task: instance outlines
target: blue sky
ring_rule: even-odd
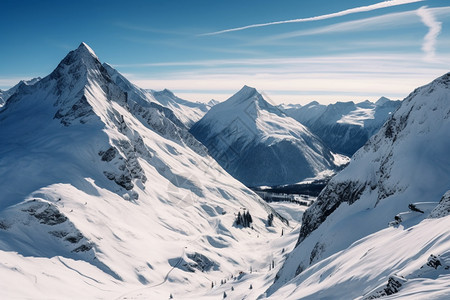
[[[252,86],[263,92],[275,103],[287,102],[304,104],[313,100],[323,102],[375,100],[383,95],[392,98],[403,98],[416,87],[427,83],[436,77],[450,71],[450,0],[396,0],[388,1],[374,0],[308,1],[296,0],[272,1],[266,0],[236,1],[180,1],[99,1],[21,1],[1,0],[0,31],[1,40],[0,71],[0,89],[6,89],[22,79],[48,75],[68,51],[76,48],[82,40],[90,45],[102,62],[109,62],[136,84],[144,88],[160,89],[168,88],[186,99],[204,101],[211,99],[225,100],[245,84]]]

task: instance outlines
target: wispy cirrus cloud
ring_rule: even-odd
[[[152,76],[135,73],[129,69],[130,75],[129,79],[140,87],[156,89],[170,88],[174,91],[192,95],[189,99],[207,101],[212,98],[224,100],[245,84],[255,87],[266,92],[277,102],[288,102],[306,103],[313,100],[320,100],[324,102],[334,102],[338,100],[361,100],[369,99],[374,100],[383,95],[393,98],[403,98],[416,87],[424,84],[447,71],[442,63],[431,64],[421,60],[421,54],[387,54],[373,53],[362,55],[355,55],[289,58],[246,59],[203,61],[191,61],[189,67],[184,71],[159,72]],[[188,62],[173,62],[170,66],[184,64]],[[445,63],[450,63],[449,59],[444,57]]]
[[[293,31],[268,37],[261,40],[263,42],[272,42],[275,40],[287,39],[296,37],[344,32],[349,32],[373,30],[380,30],[393,27],[392,26],[406,25],[419,22],[414,16],[418,13],[415,9],[410,11],[393,13],[350,21],[341,22],[334,24],[311,29]]]
[[[425,54],[425,60],[430,61],[435,61],[435,51],[437,38],[441,30],[441,22],[436,21],[435,16],[433,10],[429,9],[425,6],[424,6],[417,10],[417,14],[421,19],[421,20],[429,29],[428,33],[425,35],[424,40],[422,45],[422,49]]]
[[[381,2],[375,4],[348,9],[334,13],[311,17],[280,21],[255,24],[239,27],[212,32],[208,33],[200,34],[200,36],[208,36],[217,35],[225,33],[239,31],[254,28],[269,26],[284,24],[292,23],[296,23],[316,21],[334,18],[356,13],[363,12],[371,11],[379,9],[407,4],[425,1],[423,0],[390,0]]]
[[[294,31],[267,37],[255,43],[271,43],[276,40],[288,39],[303,36],[326,34],[334,33],[364,31],[390,29],[394,27],[407,26],[422,21],[430,30],[425,40],[433,45],[433,41],[435,42],[441,28],[441,23],[435,20],[435,16],[450,17],[450,6],[433,8],[428,8],[424,6],[417,10],[412,10],[401,12],[392,13],[356,20],[340,22],[335,24],[310,29]],[[421,19],[416,18],[417,14]]]

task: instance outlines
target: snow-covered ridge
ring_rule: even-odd
[[[334,104],[324,105],[314,101],[304,106],[298,105],[280,105],[279,107],[288,115],[310,128],[313,133],[317,135],[335,152],[341,153],[350,156],[354,154],[383,124],[398,107],[401,101],[393,101],[382,96],[376,103],[365,101],[360,103],[348,102],[338,102]]]
[[[127,83],[101,63],[89,47],[83,44],[67,55],[51,74],[31,86],[22,86],[10,97],[0,115],[0,236],[0,270],[2,297],[7,298],[124,298],[139,295],[143,289],[156,294],[149,298],[164,298],[174,291],[180,295],[210,291],[211,281],[220,281],[225,274],[238,274],[241,267],[255,263],[255,245],[280,236],[280,231],[288,227],[276,217],[272,229],[266,226],[267,214],[275,212],[251,191],[224,171],[203,149],[168,109],[144,97],[140,90]],[[251,229],[234,226],[235,214],[250,212],[253,220]],[[266,261],[269,255],[261,246],[257,256]],[[252,251],[237,251],[244,243]]]
[[[332,152],[314,135],[304,126],[288,116],[278,108],[268,103],[255,88],[245,86],[228,100],[212,107],[206,115],[190,129],[193,135],[207,147],[211,155],[232,175],[248,186],[253,186],[287,184],[299,182],[306,178],[314,177],[318,174],[327,170],[334,170],[338,164]]]
[[[161,91],[157,91],[151,90],[149,91],[156,100],[162,105],[171,109],[178,118],[182,121],[184,125],[188,128],[192,127],[192,125],[203,117],[207,113],[209,109],[217,103],[216,101],[212,100],[207,103],[197,102],[193,102],[179,98],[172,91],[165,89]]]
[[[448,154],[450,147],[450,73],[422,87],[417,89],[406,98],[398,109],[376,134],[354,155],[350,164],[329,182],[316,201],[304,214],[297,247],[290,255],[271,290],[275,290],[281,285],[299,274],[318,271],[315,265],[325,267],[332,259],[336,260],[361,244],[368,249],[372,247],[368,240],[370,235],[380,231],[379,235],[390,234],[391,230],[386,229],[396,216],[400,216],[410,208],[418,207],[425,202],[438,202],[450,187],[450,158]],[[426,225],[433,221],[423,220],[430,214],[417,212],[407,217],[407,222],[402,222],[397,226],[407,228],[420,223],[421,233],[427,235]],[[431,216],[445,215],[448,203],[445,196]],[[348,290],[358,279],[349,278],[335,286]],[[426,248],[420,244],[425,239],[415,241],[407,239],[411,242],[407,247],[415,247],[425,255]],[[449,243],[448,234],[444,238],[435,241],[436,250]],[[377,252],[380,257],[392,256],[394,250],[387,250],[387,253]],[[377,261],[381,268],[389,267],[381,258]],[[405,261],[411,256],[411,252],[401,252]],[[361,278],[361,273],[353,277]],[[440,222],[449,222],[448,218]]]
[[[20,86],[25,85],[32,85],[39,81],[41,78],[39,77],[28,80],[22,80],[17,84],[9,89],[4,91],[0,90],[0,108],[5,104],[9,97],[15,93],[19,88]]]

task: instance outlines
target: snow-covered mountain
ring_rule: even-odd
[[[330,181],[317,200],[304,214],[297,246],[285,263],[269,293],[275,298],[280,297],[292,299],[311,298],[353,299],[359,297],[371,299],[395,293],[403,297],[414,299],[430,298],[445,299],[450,295],[450,231],[449,201],[450,179],[450,72],[427,85],[417,89],[404,100],[399,108],[373,137],[354,155],[350,164]]]
[[[34,84],[42,78],[39,77],[28,80],[22,80],[17,84],[11,88],[7,90],[3,91],[4,90],[0,90],[0,107],[2,107],[6,102],[9,97],[16,92],[19,87],[23,85],[32,85]]]
[[[190,132],[208,148],[209,152],[219,163],[228,172],[247,186],[290,184],[299,182],[306,178],[314,177],[323,172],[332,172],[348,158],[333,153],[313,134],[304,126],[270,104],[253,88],[244,86],[241,90],[227,100],[212,107],[206,115],[191,128]]]
[[[149,91],[158,102],[162,105],[166,107],[171,109],[175,114],[184,124],[188,128],[192,127],[192,125],[202,118],[209,110],[213,106],[219,102],[212,100],[207,103],[197,102],[193,102],[179,98],[174,93],[167,89],[163,89],[165,90],[159,91],[151,90]]]
[[[83,44],[68,54],[51,74],[32,85],[21,85],[9,99],[0,113],[0,248],[0,285],[2,298],[91,299],[119,299],[139,296],[145,291],[145,298],[159,299],[168,298],[170,293],[187,296],[190,292],[203,293],[211,289],[211,282],[217,282],[231,274],[236,274],[269,259],[265,246],[270,239],[278,238],[285,225],[275,217],[275,227],[268,228],[266,222],[268,213],[275,213],[252,192],[222,169],[166,108],[152,104],[140,90],[115,76],[113,70],[102,64],[87,44]],[[253,220],[251,228],[243,228],[234,224],[237,213],[250,212]],[[238,251],[243,245],[251,251]]]
[[[338,102],[334,104],[326,105],[322,105],[315,101],[304,106],[298,105],[280,105],[280,109],[286,112],[286,114],[307,126],[312,132],[318,136],[335,152],[350,156],[354,154],[359,148],[363,146],[372,135],[377,132],[388,118],[400,105],[402,101],[393,101],[382,96],[376,103],[365,101],[360,103],[348,102]]]

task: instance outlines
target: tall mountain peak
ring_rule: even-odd
[[[257,96],[261,96],[260,94],[255,88],[244,85],[231,99],[235,98],[233,99],[245,100],[249,99],[256,95]]]
[[[245,86],[227,100],[212,107],[203,118],[191,127],[190,132],[209,149],[210,154],[231,174],[248,186],[275,185],[289,183],[295,183],[309,177],[315,177],[319,172],[333,170],[336,166],[335,157],[324,144],[304,126],[286,115],[281,110],[267,102],[264,98],[255,88]]]
[[[77,49],[69,52],[66,56],[60,63],[54,72],[69,68],[68,73],[71,74],[76,73],[82,69],[91,69],[100,68],[101,64],[97,56],[93,50],[86,44],[82,42]]]

